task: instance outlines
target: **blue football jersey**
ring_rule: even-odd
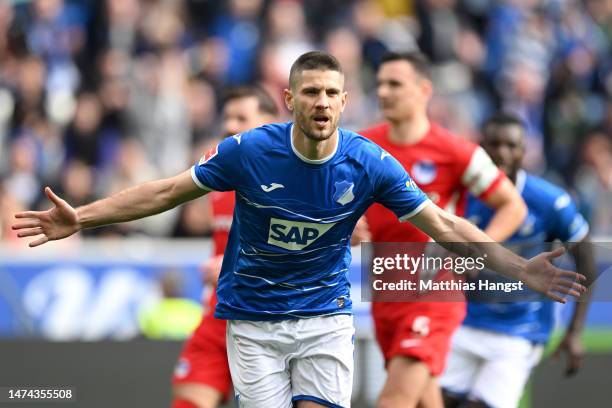
[[[266,125],[226,139],[204,156],[192,169],[192,178],[201,188],[221,191],[236,190],[236,203],[232,225],[217,289],[218,301],[215,316],[224,319],[271,320],[351,313],[350,285],[347,274],[351,259],[350,238],[357,220],[372,203],[378,202],[389,208],[402,220],[408,219],[426,206],[429,201],[396,160],[375,144],[355,133],[340,128],[336,150],[327,159],[311,160],[304,157],[294,148],[291,137],[292,123]]]
[[[540,178],[528,174],[521,170],[517,175],[516,187],[522,196],[528,208],[528,215],[520,227],[507,242],[511,248],[514,244],[520,251],[521,255],[528,258],[551,248],[540,244],[557,240],[564,242],[578,242],[587,235],[589,228],[585,220],[577,210],[569,194],[559,188]],[[465,325],[522,337],[537,343],[543,343],[547,341],[554,326],[556,303],[547,300],[544,296],[527,288],[519,293],[513,292],[501,302],[468,302],[467,315],[464,321]],[[486,227],[495,212],[475,197],[469,197],[466,217],[482,228]],[[507,301],[519,297],[521,301]]]

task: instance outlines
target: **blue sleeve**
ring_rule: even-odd
[[[195,183],[201,188],[206,190],[225,191],[235,190],[238,184],[237,180],[241,170],[241,161],[240,137],[228,137],[205,153],[199,161],[192,168],[192,177]]]
[[[429,202],[428,198],[415,183],[408,174],[403,167],[396,159],[384,152],[381,157],[385,157],[381,160],[375,160],[374,190],[375,200],[389,209],[394,212],[400,221],[405,221],[420,212]]]
[[[587,234],[589,230],[589,226],[583,216],[578,212],[574,203],[569,194],[564,193],[555,199],[552,214],[553,216],[551,221],[554,237],[564,242],[577,242],[582,240]]]

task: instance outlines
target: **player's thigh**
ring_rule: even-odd
[[[420,408],[445,408],[444,402],[441,390],[437,377],[431,378],[422,394],[417,407]]]
[[[173,394],[175,399],[188,401],[190,402],[199,408],[215,408],[223,401],[223,393],[219,392],[219,390],[207,385],[196,383],[181,383],[173,385]]]
[[[469,398],[474,400],[481,401],[492,407],[499,408],[513,408],[517,406],[522,394],[525,385],[533,368],[540,359],[542,352],[542,346],[535,346],[527,340],[516,338],[509,339],[499,342],[500,351],[504,350],[484,363],[477,376],[470,392]]]
[[[239,407],[253,408],[268,407],[290,408],[292,403],[291,398],[291,378],[286,362],[286,353],[282,348],[276,346],[277,342],[272,322],[228,321],[227,332],[227,353],[231,375]]]
[[[481,339],[469,329],[462,326],[456,331],[451,340],[451,349],[447,361],[446,367],[439,379],[440,384],[450,398],[461,398],[467,394],[472,386],[478,372],[479,367],[483,360],[476,352],[475,348],[479,347]]]
[[[330,406],[330,405],[321,404],[316,402],[303,400],[298,400],[300,401],[297,401],[295,406],[298,408],[326,408]]]
[[[290,363],[293,399],[299,406],[321,406],[350,407],[354,366],[354,329],[352,316],[346,315],[339,315],[307,319],[301,322],[298,338],[300,349]]]

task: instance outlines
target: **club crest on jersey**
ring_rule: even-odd
[[[328,230],[337,223],[320,224],[316,223],[292,221],[274,218],[271,218],[268,240],[268,244],[274,245],[289,250],[301,250],[309,246],[328,231]]]
[[[203,165],[218,154],[218,144],[217,144],[206,152],[202,157],[199,162],[199,165]]]
[[[189,362],[187,359],[181,358],[176,365],[174,371],[174,375],[179,378],[183,378],[189,374],[191,367]]]
[[[335,190],[333,196],[334,201],[335,201],[342,205],[345,205],[354,200],[355,197],[353,193],[354,184],[347,181],[341,181],[335,183]]]
[[[415,163],[412,167],[410,174],[415,179],[417,183],[423,185],[428,184],[434,181],[437,175],[437,170],[436,165],[432,162],[428,160],[423,160]]]

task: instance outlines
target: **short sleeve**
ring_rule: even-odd
[[[400,221],[405,221],[417,214],[431,202],[411,178],[399,162],[386,152],[382,151],[381,155],[382,159],[374,166],[375,170],[374,184],[375,200],[389,209],[394,212]]]
[[[193,166],[191,171],[194,182],[201,188],[205,190],[226,191],[236,190],[237,186],[237,179],[241,169],[240,137],[233,136],[225,139],[205,153],[199,161]]]
[[[505,176],[494,163],[482,147],[478,146],[469,150],[466,148],[461,151],[459,161],[467,163],[461,177],[462,184],[467,187],[471,194],[481,199],[485,199],[489,194],[493,192]],[[466,143],[466,147],[471,147],[471,144]]]
[[[578,212],[574,203],[569,194],[564,193],[555,199],[551,216],[553,221],[552,226],[554,237],[564,242],[579,242],[588,234],[589,230],[588,224],[582,215]]]

